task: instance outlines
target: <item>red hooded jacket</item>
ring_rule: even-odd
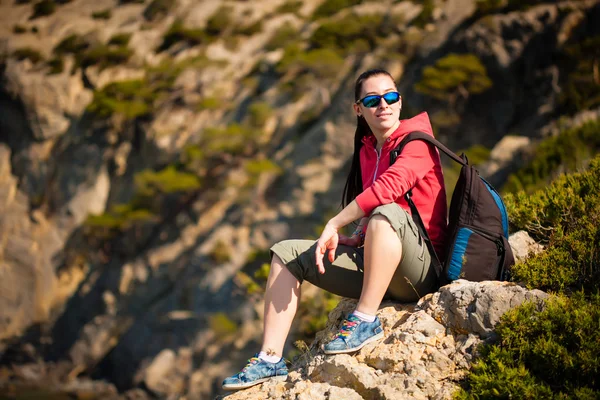
[[[441,164],[439,153],[436,148],[421,141],[413,141],[407,144],[392,166],[390,166],[390,153],[406,135],[413,131],[421,131],[433,136],[433,132],[428,115],[424,112],[410,119],[402,120],[399,126],[385,142],[380,152],[376,150],[376,139],[373,134],[363,138],[363,145],[360,151],[360,162],[363,186],[363,192],[356,197],[357,203],[367,217],[377,206],[395,202],[410,214],[410,208],[404,197],[405,193],[412,188],[413,200],[418,210],[437,253],[440,258],[444,256],[443,247],[445,243],[447,223],[447,204]]]

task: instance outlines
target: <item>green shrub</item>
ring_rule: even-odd
[[[213,37],[219,36],[222,34],[232,25],[233,21],[231,17],[233,10],[230,6],[221,6],[207,21],[205,30],[207,34]]]
[[[214,332],[215,338],[222,339],[236,333],[238,329],[238,325],[224,313],[221,312],[210,315],[208,318],[210,329]]]
[[[111,207],[110,211],[100,215],[92,215],[87,218],[83,225],[84,229],[84,234],[89,237],[93,237],[101,239],[109,239],[120,233],[125,231],[139,224],[143,224],[154,221],[157,217],[150,211],[146,209],[135,208],[132,204],[119,204]]]
[[[107,9],[103,10],[95,12],[92,13],[92,18],[94,19],[98,19],[107,20],[111,18],[112,17],[112,13],[110,9]]]
[[[282,4],[275,10],[275,14],[279,14],[290,13],[298,15],[299,12],[302,7],[303,3],[302,0],[288,0]]]
[[[24,26],[23,25],[15,24],[13,27],[13,33],[18,34],[22,34],[27,32],[27,28]]]
[[[211,154],[227,153],[236,155],[239,154],[249,154],[255,151],[260,141],[261,131],[237,124],[232,124],[224,128],[208,128],[204,131],[203,144],[206,150]]]
[[[62,58],[60,57],[54,57],[47,62],[47,64],[50,69],[49,74],[59,74],[63,72],[64,68],[64,63]]]
[[[239,27],[236,27],[234,31],[236,35],[237,34],[245,36],[251,36],[260,32],[263,30],[263,23],[260,19],[248,25],[244,25]]]
[[[503,188],[503,192],[516,192],[523,189],[528,193],[543,187],[559,173],[578,171],[586,167],[587,163],[594,155],[600,152],[600,119],[586,123],[580,127],[562,131],[558,135],[546,139],[536,146],[533,159],[525,166],[509,177]]]
[[[326,291],[319,291],[312,297],[302,298],[297,311],[300,329],[300,337],[309,341],[313,338],[315,334],[325,328],[328,318],[329,313],[335,308],[340,301],[341,297]]]
[[[345,8],[360,4],[363,0],[326,0],[318,6],[315,10],[312,16],[313,19],[318,19],[328,17],[335,14],[339,11]]]
[[[122,64],[129,60],[134,51],[124,46],[119,47],[115,47],[104,45],[96,45],[86,50],[80,57],[76,58],[76,65],[84,68],[89,66],[96,65],[101,69],[103,69],[108,67]]]
[[[144,17],[147,21],[154,21],[162,18],[169,14],[170,10],[171,10],[177,2],[174,0],[152,0],[146,8],[143,13]]]
[[[562,64],[563,64],[562,70],[567,71],[567,77],[559,97],[559,102],[562,109],[567,113],[575,113],[581,110],[600,106],[600,80],[598,76],[598,65],[600,62],[600,35],[596,35],[568,45],[565,48]]]
[[[183,42],[191,46],[199,45],[207,41],[207,35],[203,30],[197,29],[187,28],[183,26],[183,22],[177,19],[171,26],[163,38],[163,43],[159,46],[158,51],[163,51],[168,49],[176,43]]]
[[[447,196],[448,206],[461,170],[461,165],[449,159],[443,168],[444,179]],[[472,165],[476,167],[481,165],[486,162],[489,158],[491,150],[481,145],[474,145],[465,150],[460,150],[455,153],[459,155],[463,153],[466,155],[470,165]],[[445,155],[441,154],[445,161]]]
[[[262,101],[256,101],[251,104],[248,108],[248,114],[249,122],[250,126],[257,128],[262,128],[273,114],[273,110],[269,103]]]
[[[437,99],[448,102],[453,107],[458,98],[483,92],[491,87],[492,83],[487,74],[487,70],[476,55],[470,54],[454,54],[452,53],[436,61],[435,66],[428,66],[423,69],[423,75],[421,81],[415,84],[415,90],[419,92]]]
[[[251,160],[246,163],[245,168],[248,175],[248,179],[247,186],[251,187],[256,185],[260,176],[264,173],[271,173],[277,175],[282,174],[282,169],[276,164],[270,160],[266,159],[261,159],[257,160]]]
[[[297,44],[293,44],[286,47],[282,58],[276,68],[277,72],[283,75],[292,71],[300,74],[305,73],[311,74],[315,79],[331,79],[337,77],[340,69],[343,66],[344,60],[336,51],[329,49],[317,49],[304,52]]]
[[[41,17],[50,15],[54,13],[56,9],[56,3],[52,0],[41,0],[34,5],[33,9],[33,13],[29,19],[33,19]]]
[[[133,119],[143,116],[148,115],[151,111],[154,102],[156,98],[156,94],[148,84],[147,80],[129,80],[110,83],[102,89],[94,92],[94,98],[87,108],[88,111],[100,117],[106,118],[114,114],[121,114],[127,119]]]
[[[365,52],[375,49],[377,45],[377,39],[390,33],[389,27],[384,24],[384,16],[377,14],[373,14],[359,15],[351,13],[342,18],[323,22],[314,32],[310,39],[310,43],[313,48],[332,49],[338,50],[342,54],[346,54],[352,52]]]
[[[70,54],[76,55],[81,53],[87,49],[90,45],[89,42],[82,37],[76,34],[72,34],[63,39],[58,45],[53,48],[53,53],[57,55]]]
[[[562,297],[550,298],[541,312],[534,303],[527,303],[505,314],[496,329],[499,339],[498,344],[483,346],[481,358],[474,364],[462,390],[454,397],[457,399],[508,398],[523,399],[565,399],[569,398],[592,399],[600,397],[600,300],[600,296],[597,292],[588,300],[579,292],[570,298]]]
[[[414,19],[413,24],[420,28],[424,28],[426,24],[432,21],[433,12],[435,5],[433,0],[424,0],[420,2],[423,7],[421,13]]]
[[[204,97],[198,104],[198,109],[201,110],[216,110],[222,107],[224,102],[215,97]]]
[[[210,253],[211,258],[217,263],[221,264],[231,261],[231,248],[224,241],[218,240],[213,247]]]
[[[536,240],[546,244],[547,248],[544,252],[529,258],[524,262],[514,266],[511,271],[512,279],[528,286],[556,292],[569,292],[581,289],[589,291],[597,289],[600,285],[600,202],[600,155],[590,162],[590,169],[582,173],[561,176],[546,188],[529,195],[524,192],[506,195],[505,200],[512,228],[519,230],[523,229],[529,232]]]
[[[30,60],[33,64],[37,64],[45,59],[39,51],[29,47],[23,47],[13,51],[12,56],[18,60],[21,61],[26,59]]]
[[[132,34],[130,33],[120,33],[112,36],[109,40],[107,44],[109,45],[120,46],[127,46],[131,38]]]
[[[296,41],[299,33],[297,29],[289,22],[285,22],[276,30],[270,40],[266,43],[265,48],[266,50],[271,51],[281,48],[283,48],[289,44]]]
[[[167,194],[185,192],[190,192],[199,189],[201,185],[198,177],[193,174],[177,170],[174,165],[170,165],[160,171],[144,170],[136,174],[134,178],[136,191],[136,195],[143,197],[151,198],[161,194]]]

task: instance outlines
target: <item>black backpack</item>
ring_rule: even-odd
[[[514,257],[508,241],[508,217],[505,205],[497,191],[481,177],[476,169],[468,164],[468,160],[464,154],[459,157],[430,135],[422,132],[410,132],[390,154],[390,164],[391,166],[406,144],[414,140],[422,140],[435,146],[455,161],[462,165],[459,177],[451,199],[448,221],[447,240],[442,260],[438,259],[418,211],[411,197],[411,189],[405,195],[411,209],[412,216],[432,256],[432,262],[441,286],[457,279],[464,279],[472,281],[497,280],[505,280],[509,267],[514,264]]]

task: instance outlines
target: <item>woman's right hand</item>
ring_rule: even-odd
[[[348,237],[344,235],[339,234],[339,244],[341,244],[353,247],[360,247],[362,244],[362,240],[359,236],[355,235]]]

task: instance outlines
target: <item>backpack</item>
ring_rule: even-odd
[[[449,211],[446,246],[442,261],[438,258],[418,211],[411,197],[411,189],[406,193],[405,197],[411,209],[412,216],[432,256],[432,261],[439,283],[443,285],[457,279],[464,279],[472,281],[497,280],[505,280],[509,267],[514,264],[514,257],[508,241],[508,217],[506,208],[498,192],[480,176],[477,170],[469,164],[465,155],[458,156],[430,135],[423,132],[410,132],[390,154],[390,164],[391,166],[406,144],[414,140],[422,140],[435,146],[455,161],[462,165],[461,171],[452,196]]]

